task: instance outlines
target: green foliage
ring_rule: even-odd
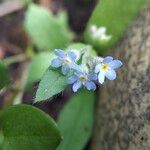
[[[98,54],[96,52],[91,45],[80,43],[73,43],[69,45],[67,49],[68,50],[73,50],[74,49],[80,52],[85,49],[89,50],[91,55],[95,56]]]
[[[99,53],[103,53],[104,52],[112,46],[123,34],[123,33],[132,20],[133,20],[139,11],[139,10],[146,0],[124,0],[126,1],[118,0],[114,0],[116,1],[110,0],[100,0],[95,9],[89,22],[84,36],[86,41],[87,42],[93,44],[96,49],[97,49]],[[104,26],[106,27],[108,31],[108,35],[112,35],[112,39],[107,43],[104,43],[102,44],[98,42],[93,42],[91,39],[91,37],[89,31],[91,29],[89,29],[91,25],[96,25],[99,27]]]
[[[31,4],[34,0],[24,0],[21,2],[25,5]]]
[[[0,150],[2,150],[2,146],[4,138],[2,132],[0,130]]]
[[[67,49],[68,50],[72,50],[73,49],[81,51],[86,48],[90,47],[92,47],[86,44],[80,43],[73,43],[69,45]]]
[[[54,54],[50,52],[43,52],[41,53],[40,53],[34,56],[31,62],[29,69],[28,79],[27,88],[30,89],[32,88],[33,83],[41,79],[41,78],[46,70],[50,65],[50,63],[52,59],[54,56]]]
[[[66,16],[64,13],[60,15],[60,14],[57,16],[53,16],[51,12],[46,9],[34,4],[31,4],[28,9],[26,13],[25,24],[26,31],[28,32],[32,39],[34,44],[41,50],[52,50],[56,48],[62,48],[66,47],[72,38],[72,34],[68,31],[67,26]]]
[[[37,102],[48,99],[64,90],[67,86],[67,81],[66,83],[67,77],[67,76],[62,75],[62,73],[56,69],[54,69],[50,67],[49,67],[42,78],[37,91],[36,94],[35,102]]]
[[[5,66],[5,65],[0,59],[0,89],[4,87],[6,85],[7,85],[9,77],[9,74],[7,66]]]
[[[91,136],[93,120],[94,112],[94,93],[92,92],[82,90],[80,92],[73,96],[73,98],[69,101],[60,114],[58,125],[63,136],[63,140],[60,144],[57,150],[83,150],[88,141],[89,137]]]
[[[57,147],[61,140],[60,132],[59,131],[54,121],[47,115],[43,112],[36,108],[28,105],[16,105],[10,107],[3,112],[0,116],[0,127],[2,131],[4,139],[2,146],[2,150],[30,150],[28,149],[35,150],[53,150]]]

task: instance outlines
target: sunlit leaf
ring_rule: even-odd
[[[36,55],[33,57],[29,68],[28,79],[27,88],[29,89],[33,88],[32,86],[34,82],[35,82],[41,79],[41,78],[46,70],[50,65],[50,63],[52,59],[54,56],[54,54],[50,52],[43,52],[41,53],[40,53]]]
[[[67,22],[66,19],[65,14],[63,15],[54,16],[52,13],[45,8],[39,6],[34,4],[31,4],[28,9],[26,13],[25,26],[26,30],[29,34],[35,45],[41,50],[52,50],[56,48],[62,48],[66,47],[72,38],[72,36],[70,32],[68,31],[66,23]]]

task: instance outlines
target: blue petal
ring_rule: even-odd
[[[105,79],[105,75],[104,74],[100,72],[98,75],[98,80],[100,84],[103,84]]]
[[[66,75],[70,70],[71,69],[67,66],[62,66],[62,69],[61,70],[64,75]]]
[[[109,80],[113,80],[116,79],[116,72],[115,71],[111,69],[112,70],[107,71],[105,75]]]
[[[103,62],[104,64],[107,63],[111,62],[113,59],[113,57],[109,56],[108,56],[104,58]]]
[[[65,51],[64,51],[60,49],[55,49],[54,53],[56,54],[54,55],[60,56],[58,57],[64,58],[66,55]]]
[[[62,61],[58,58],[56,58],[51,61],[51,66],[57,68],[61,66],[62,65]]]
[[[88,75],[89,80],[97,80],[97,74],[93,72]]]
[[[70,58],[75,61],[77,57],[77,55],[72,51],[70,51],[67,53]]]
[[[74,83],[72,89],[73,87],[73,91],[76,92],[77,92],[80,87],[81,89],[82,84],[79,80],[78,82]]]
[[[76,76],[79,77],[82,75],[84,76],[83,72],[77,70],[75,73]]]
[[[95,69],[95,73],[101,72],[100,71],[100,67],[101,69],[102,64],[97,64],[99,65],[96,65]]]
[[[73,64],[70,64],[70,68],[75,69],[73,70],[79,71],[80,70],[80,66],[75,63],[71,63]]]
[[[77,79],[77,76],[73,75],[74,76],[69,77],[67,81],[69,83],[67,84],[72,84],[77,81],[78,77]]]
[[[94,90],[92,91],[96,90],[96,86],[94,82],[90,81],[88,81],[85,83],[85,87],[89,90]]]
[[[119,60],[114,60],[109,63],[110,68],[115,69],[119,68],[123,65],[121,61]]]

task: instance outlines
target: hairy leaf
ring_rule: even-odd
[[[47,70],[42,78],[37,91],[36,94],[35,102],[37,102],[41,101],[46,100],[59,93],[64,90],[67,86],[68,85],[66,81],[67,80],[67,76],[62,75],[62,73],[61,73],[57,70],[50,67],[49,66],[48,70]]]

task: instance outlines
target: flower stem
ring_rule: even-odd
[[[19,54],[19,55],[12,56],[4,59],[3,61],[6,65],[10,65],[14,63],[25,61],[27,58],[27,56],[23,54]]]

